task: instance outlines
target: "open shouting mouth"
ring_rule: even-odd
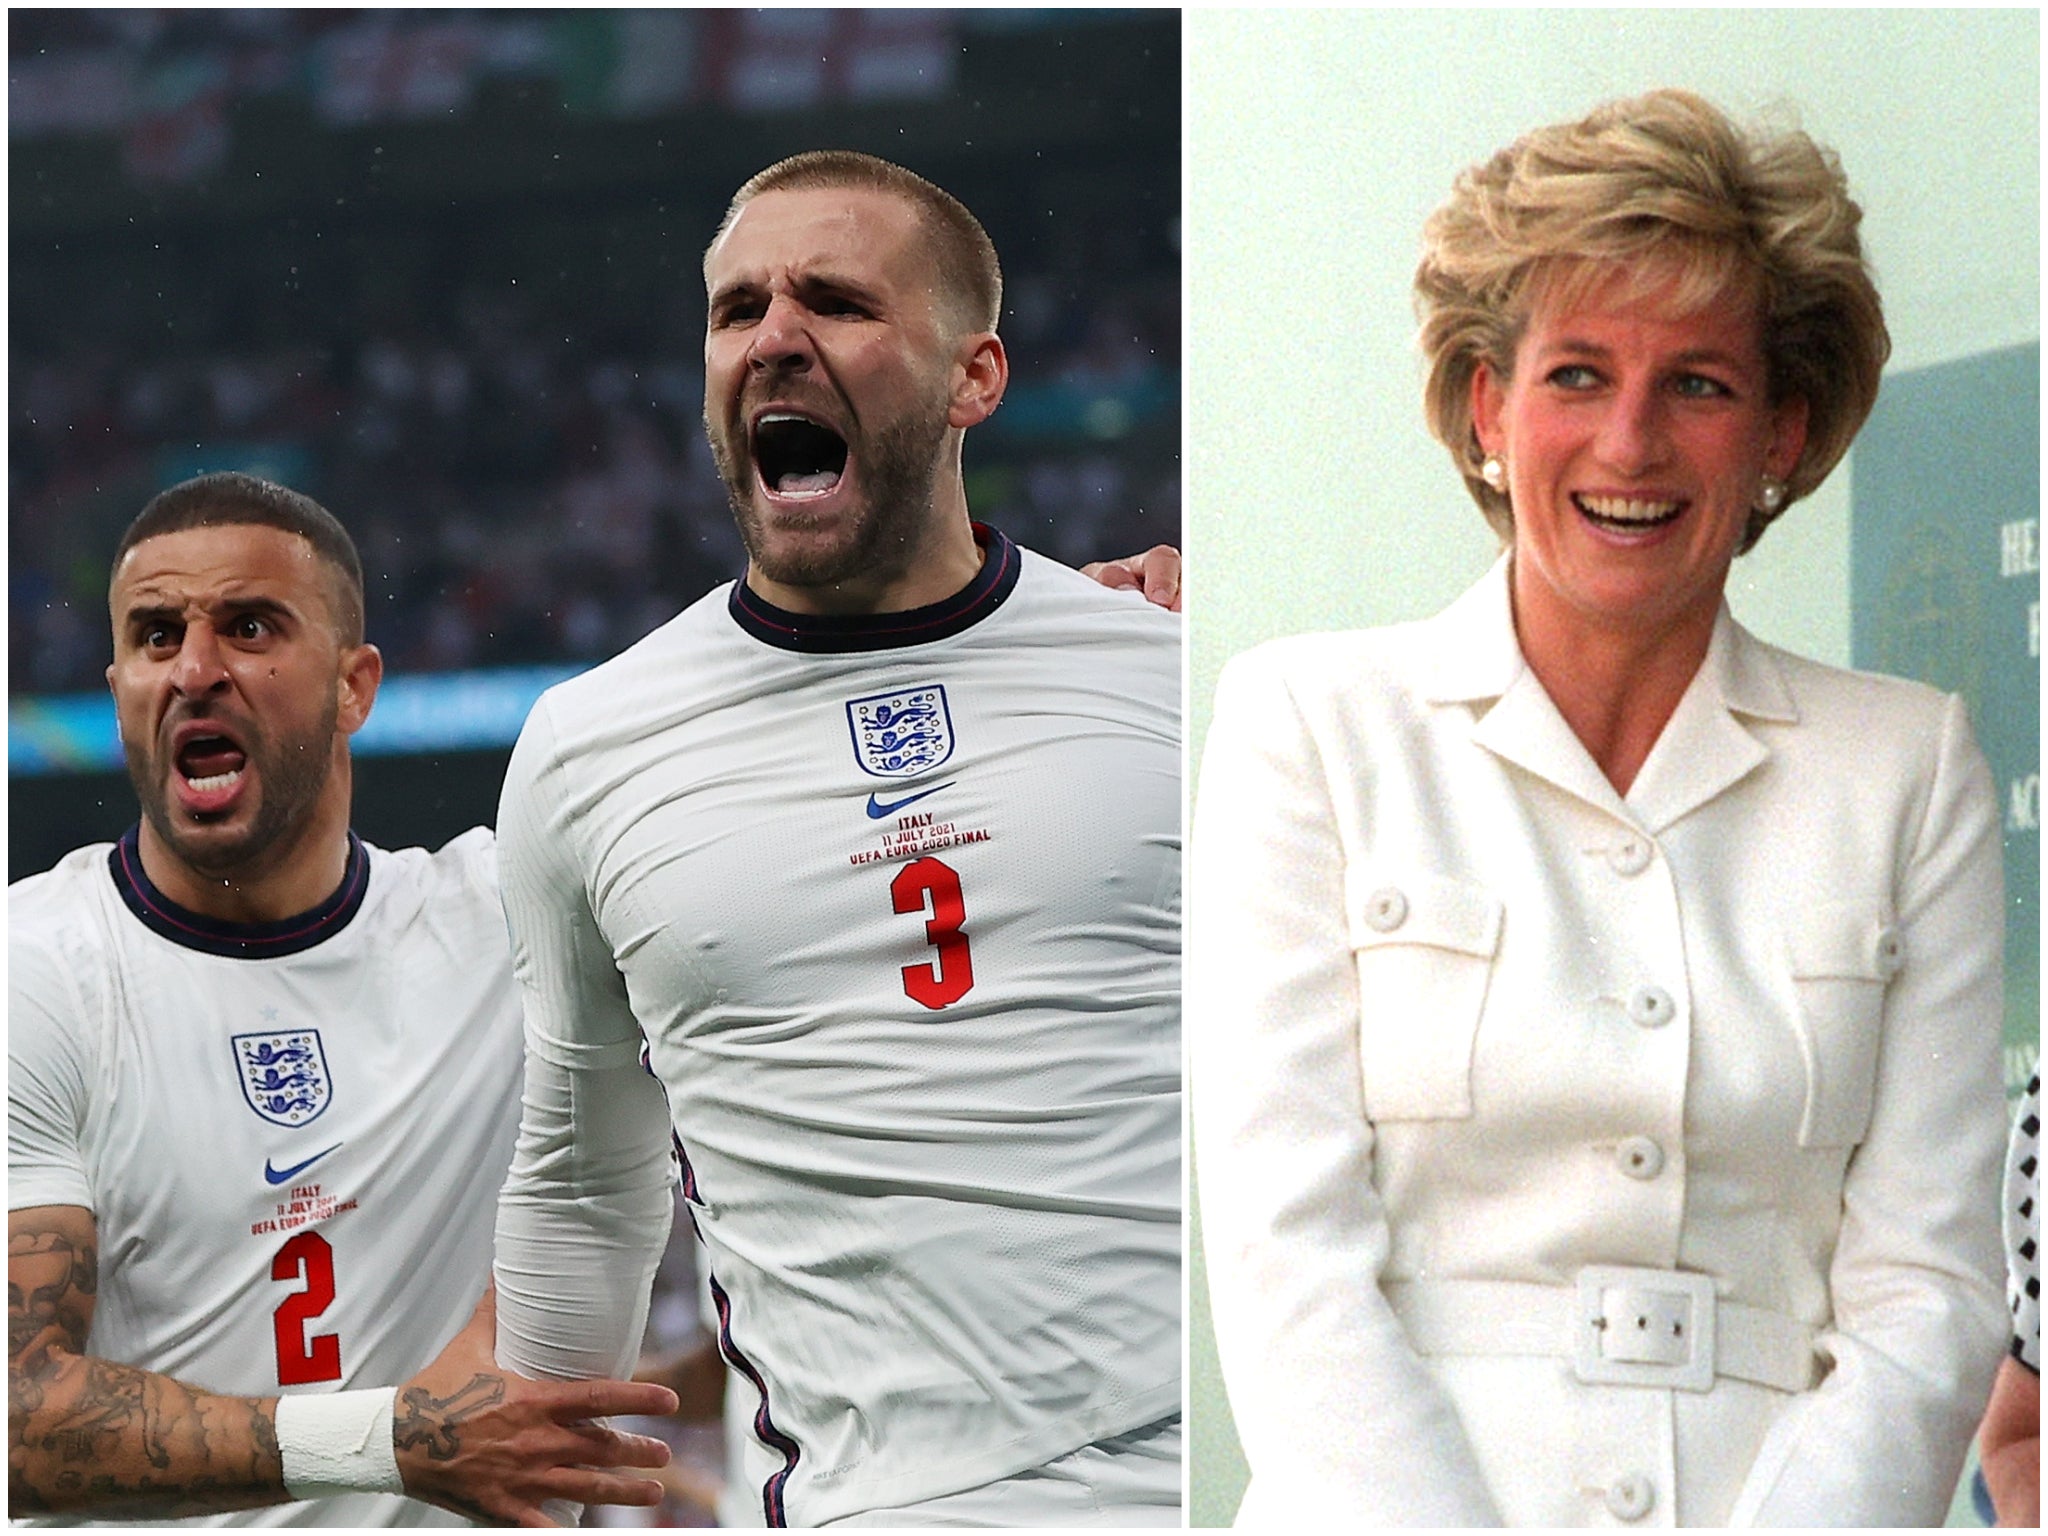
[[[751,450],[759,481],[772,496],[789,501],[811,500],[827,496],[840,485],[848,467],[849,448],[842,434],[807,414],[785,409],[769,409],[756,416],[751,431]]]
[[[249,755],[231,728],[211,719],[181,724],[174,734],[172,760],[179,800],[190,814],[203,815],[224,810],[234,801],[244,782]]]

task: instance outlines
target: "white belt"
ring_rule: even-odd
[[[1580,1381],[1706,1392],[1721,1375],[1793,1392],[1809,1391],[1817,1377],[1811,1329],[1783,1314],[1718,1299],[1710,1275],[1620,1266],[1590,1266],[1580,1271],[1574,1285],[1465,1280],[1386,1282],[1381,1288],[1417,1351],[1424,1355],[1544,1355],[1570,1360]]]

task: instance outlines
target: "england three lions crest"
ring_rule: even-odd
[[[289,1128],[306,1124],[323,1112],[331,1098],[331,1081],[317,1029],[235,1035],[231,1037],[244,1098],[261,1118]]]
[[[909,778],[942,764],[953,754],[954,740],[944,685],[928,684],[848,701],[846,707],[857,762],[863,771],[871,775],[889,778]]]

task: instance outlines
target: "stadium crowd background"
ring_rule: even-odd
[[[1179,540],[1179,33],[1173,11],[10,11],[10,694],[103,692],[106,564],[119,531],[153,491],[202,469],[245,468],[308,490],[349,525],[365,555],[370,631],[393,676],[600,660],[656,626],[744,563],[701,431],[701,252],[734,186],[759,167],[801,148],[845,145],[897,158],[955,192],[984,220],[1004,260],[1012,390],[968,448],[970,504],[1019,540],[1072,563]],[[502,750],[442,753],[426,799],[417,764],[360,771],[358,827],[376,842],[434,841],[492,814]],[[12,779],[11,879],[133,819],[125,780],[99,772]]]

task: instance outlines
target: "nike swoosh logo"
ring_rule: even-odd
[[[950,787],[955,780],[887,803],[880,801],[872,791],[866,805],[866,814],[871,819],[882,819],[921,799]]]
[[[267,1157],[264,1168],[264,1175],[268,1183],[274,1186],[284,1184],[339,1147],[339,1142],[305,1160],[284,1170],[273,1170]]]

